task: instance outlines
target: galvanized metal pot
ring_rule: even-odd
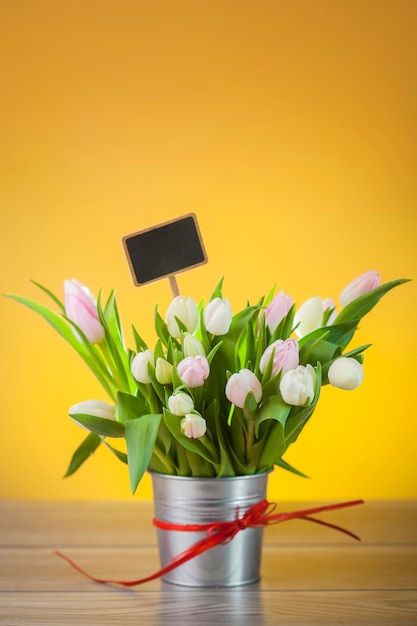
[[[183,477],[151,473],[154,499],[155,519],[175,524],[202,524],[235,520],[237,507],[240,515],[244,514],[250,507],[266,498],[267,481],[269,472],[265,473],[227,478],[201,478]],[[263,527],[242,529],[229,543],[217,546],[181,565],[163,576],[164,581],[179,585],[198,587],[223,587],[243,585],[259,581],[263,534]],[[161,567],[167,566],[171,559],[207,536],[205,532],[188,532],[173,530],[164,530],[157,528]]]

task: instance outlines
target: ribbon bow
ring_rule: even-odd
[[[357,535],[341,527],[316,518],[311,516],[321,512],[362,504],[364,500],[359,500],[317,507],[294,512],[272,514],[277,504],[271,504],[266,499],[250,507],[241,517],[236,510],[235,519],[230,521],[222,521],[203,524],[176,524],[155,519],[153,523],[157,528],[170,531],[195,532],[205,532],[206,536],[202,539],[171,559],[168,565],[151,575],[141,579],[130,581],[102,579],[89,574],[68,557],[59,551],[54,551],[54,554],[62,558],[79,572],[94,582],[105,584],[111,583],[128,587],[139,585],[161,577],[191,559],[216,546],[227,544],[235,537],[237,533],[248,528],[264,527],[292,519],[302,519],[329,527],[344,533],[355,539],[360,540]]]

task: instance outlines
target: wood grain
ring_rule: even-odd
[[[121,624],[199,626],[207,624],[248,626],[297,625],[413,625],[417,624],[417,501],[394,502],[370,502],[363,506],[333,512],[322,518],[346,527],[360,535],[363,540],[359,543],[328,529],[297,520],[266,528],[261,583],[233,589],[190,589],[167,584],[158,580],[143,586],[129,589],[95,583],[85,578],[51,552],[58,547],[94,575],[113,578],[134,579],[151,573],[159,567],[155,530],[152,525],[152,502],[96,502],[90,503],[0,502],[0,624],[10,626],[18,625]],[[279,508],[286,511],[309,507],[304,503],[291,503]]]

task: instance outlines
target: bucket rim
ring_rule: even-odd
[[[265,477],[273,472],[273,468],[266,471],[253,474],[249,474],[239,475],[227,477],[202,477],[184,476],[169,474],[160,473],[149,470],[147,472],[152,478],[155,477],[158,479],[166,480],[185,481],[183,482],[192,481],[208,482],[212,483],[214,481],[229,482],[233,482],[239,480],[249,480],[257,478]]]

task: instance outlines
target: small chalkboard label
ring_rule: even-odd
[[[179,218],[124,236],[122,240],[134,284],[140,286],[164,278],[169,278],[172,286],[175,281],[175,274],[206,263],[207,259],[195,215],[189,214]]]

